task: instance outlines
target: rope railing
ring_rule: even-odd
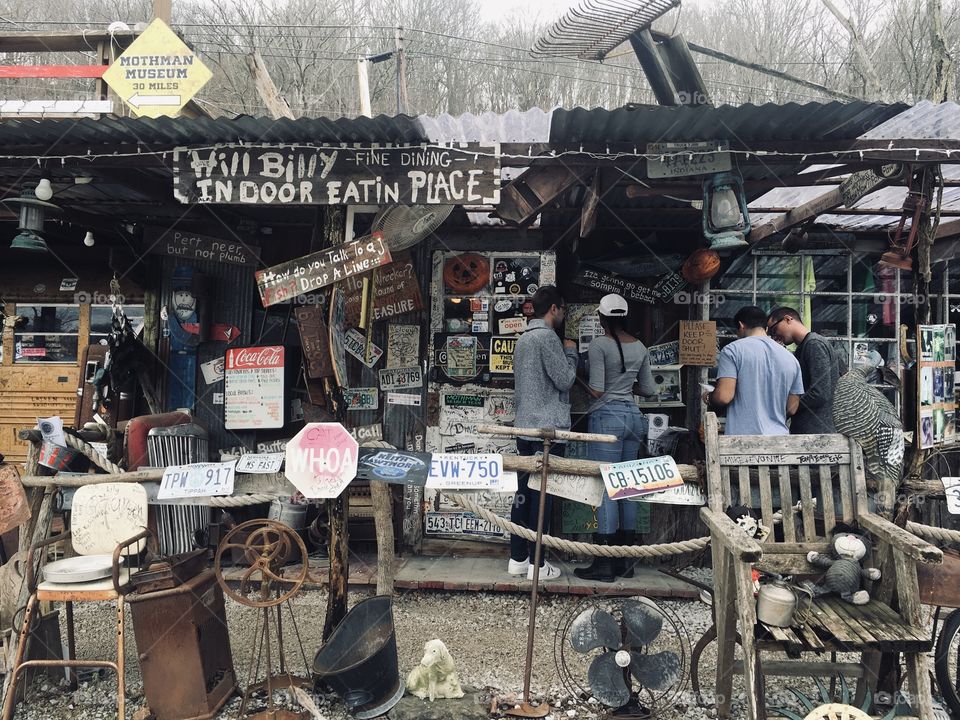
[[[651,545],[611,546],[565,540],[545,534],[541,538],[544,545],[553,549],[580,555],[613,557],[659,558],[700,551],[707,547],[710,541],[709,536],[687,540]],[[536,535],[534,531],[520,526],[482,507],[464,496],[444,491],[443,495],[459,506],[496,525],[508,533],[518,535],[529,541],[535,541]]]

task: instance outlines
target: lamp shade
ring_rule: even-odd
[[[743,219],[736,194],[730,186],[723,186],[715,189],[711,196],[710,213],[710,221],[714,230],[720,232],[731,229],[739,229],[742,225]]]
[[[20,233],[14,238],[10,246],[12,250],[20,250],[36,252],[48,252],[49,250],[43,238],[31,230],[27,229],[21,229]]]

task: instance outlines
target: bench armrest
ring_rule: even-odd
[[[752,538],[748,537],[742,528],[735,523],[725,514],[714,511],[707,507],[701,507],[700,514],[701,518],[711,531],[711,541],[718,543],[742,561],[755,562],[761,559],[763,553],[760,545]]]
[[[129,578],[127,583],[121,586],[120,581],[120,569],[121,571],[120,559],[123,552],[140,541],[151,536],[150,530],[144,529],[143,531],[117,545],[113,553],[112,572],[112,577],[114,588],[118,595],[124,595],[129,588],[130,585]]]
[[[943,555],[940,549],[884,518],[872,512],[860,513],[858,519],[860,525],[865,529],[915,560],[923,563],[938,564],[943,563]]]
[[[32,595],[36,590],[37,586],[37,574],[39,570],[39,561],[35,561],[36,551],[67,540],[71,539],[71,531],[67,531],[51,537],[34,544],[29,549],[27,559],[27,588]]]

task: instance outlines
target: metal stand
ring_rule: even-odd
[[[543,438],[543,454],[540,472],[541,476],[532,583],[529,615],[522,701],[520,705],[510,707],[499,712],[506,715],[524,718],[542,718],[550,713],[550,706],[545,701],[533,706],[530,701],[530,690],[535,632],[535,622],[538,603],[540,564],[542,556],[542,540],[549,467],[550,449],[554,440],[585,441],[612,443],[617,441],[616,436],[587,433],[577,433],[566,431],[559,431],[552,428],[529,429],[481,425],[476,428],[479,433],[506,436]],[[496,698],[493,707],[498,708],[502,700],[510,704],[506,698]]]

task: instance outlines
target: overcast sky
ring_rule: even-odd
[[[543,20],[549,21],[557,19],[576,0],[483,0],[479,4],[484,18],[488,20],[499,21],[514,13],[519,13],[533,17],[539,16]]]

